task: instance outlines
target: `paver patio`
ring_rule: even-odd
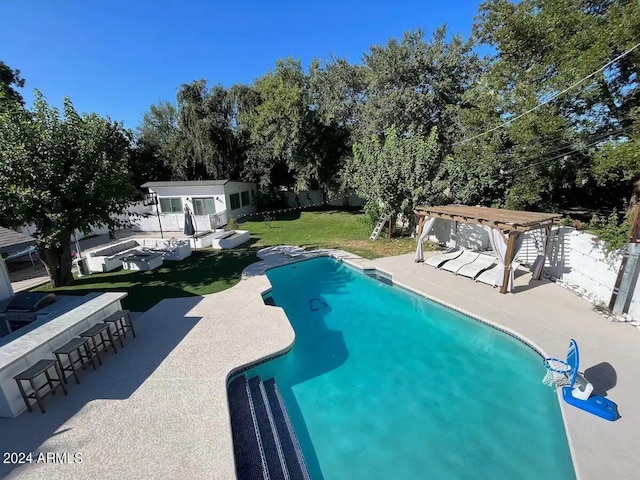
[[[0,478],[57,478],[145,479],[156,478],[224,479],[235,478],[226,394],[226,378],[233,369],[290,347],[295,335],[281,309],[265,306],[260,295],[271,286],[263,273],[270,266],[291,260],[270,250],[261,254],[264,260],[247,268],[241,282],[232,288],[212,295],[164,300],[135,320],[137,339],[127,338],[126,347],[116,355],[110,353],[102,368],[82,375],[80,385],[70,384],[69,396],[47,396],[48,413],[23,414],[16,419],[0,419],[0,450],[4,452],[29,452],[82,453],[82,463],[12,465],[0,464]],[[612,323],[593,311],[588,303],[548,281],[528,286],[529,274],[517,277],[515,294],[501,295],[491,287],[413,262],[412,254],[367,261],[346,253],[333,252],[358,265],[379,268],[393,275],[394,281],[519,332],[553,356],[564,356],[570,336],[578,340],[581,350],[581,369],[592,369],[597,375],[608,363],[618,376],[615,385],[608,384],[608,395],[619,404],[622,418],[612,424],[562,403],[574,455],[582,479],[634,479],[640,466],[635,443],[640,426],[640,407],[635,399],[640,388],[640,332],[627,325]],[[599,383],[612,381],[608,378],[601,378]]]

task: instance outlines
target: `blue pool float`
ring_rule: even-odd
[[[578,346],[575,340],[571,339],[567,356],[567,363],[571,368],[571,372],[570,385],[562,388],[563,399],[570,405],[609,421],[616,421],[619,417],[617,406],[614,402],[604,397],[596,395],[591,395],[585,399],[574,396],[575,391],[578,395],[584,391],[588,396],[593,389],[592,385],[584,380],[587,383],[583,390],[575,386],[576,378],[578,374],[579,358]]]
[[[587,400],[583,400],[576,398],[572,395],[572,388],[566,385],[562,390],[563,397],[566,403],[580,409],[609,421],[615,421],[619,417],[616,404],[610,400],[604,397],[596,395],[590,396]]]

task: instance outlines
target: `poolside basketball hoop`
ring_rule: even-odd
[[[569,379],[572,368],[567,362],[554,358],[545,358],[543,363],[547,371],[542,381],[542,383],[552,388],[569,384]]]

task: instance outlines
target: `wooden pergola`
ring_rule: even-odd
[[[507,243],[506,258],[512,258],[515,247],[517,237],[527,231],[544,228],[546,229],[545,254],[548,247],[551,227],[557,219],[562,218],[559,214],[510,210],[493,208],[458,205],[453,204],[444,206],[420,206],[414,210],[419,219],[419,226],[418,237],[420,237],[424,226],[425,218],[430,217],[440,218],[456,222],[468,223],[492,227],[498,229]],[[500,293],[506,293],[510,271],[510,267],[506,265],[503,284],[500,289]]]

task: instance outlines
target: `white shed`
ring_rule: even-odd
[[[163,229],[168,231],[181,230],[184,223],[184,214],[187,207],[195,217],[196,227],[199,231],[211,229],[225,225],[229,218],[238,218],[256,211],[257,184],[253,183],[227,180],[200,180],[198,181],[154,181],[143,184],[142,188],[147,188],[151,194],[157,195],[159,211]],[[147,229],[141,224],[142,230],[158,230],[150,225]],[[148,217],[148,223],[152,223],[155,219]]]

